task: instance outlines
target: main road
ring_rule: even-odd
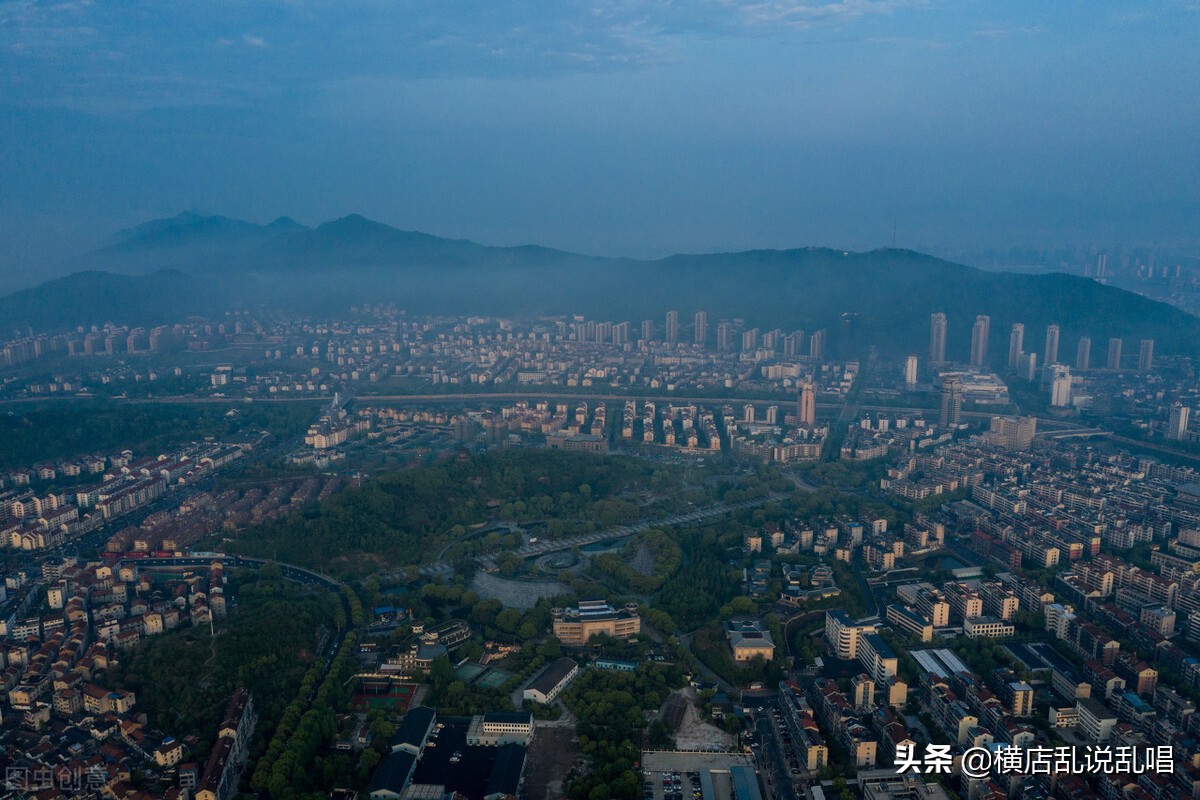
[[[785,496],[781,494],[769,494],[763,497],[730,504],[720,503],[687,513],[663,518],[651,519],[563,539],[541,540],[518,548],[511,553],[522,559],[607,541],[624,539],[652,528],[664,526],[670,527],[690,525],[723,515],[756,507],[770,502],[783,500]],[[480,557],[481,566],[494,562],[494,557]]]
[[[773,397],[697,397],[669,395],[641,395],[538,390],[540,391],[377,395],[361,394],[356,398],[363,403],[427,402],[438,403],[459,401],[540,399],[551,400],[592,400],[615,401],[636,400],[641,401],[706,404],[727,404],[748,403],[781,405],[795,402],[796,398],[791,396]],[[0,399],[0,405],[46,402],[97,401],[133,404],[176,403],[199,404],[220,404],[326,402],[332,399],[333,395],[317,395],[284,398],[226,397],[180,395],[148,397],[101,397],[90,395],[48,395],[44,396]],[[816,403],[819,408],[840,409],[844,403]]]

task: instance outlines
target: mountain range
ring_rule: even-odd
[[[413,313],[583,315],[599,319],[661,322],[668,309],[678,309],[685,326],[696,309],[708,311],[711,338],[719,318],[740,318],[763,330],[828,329],[830,344],[860,355],[871,344],[885,354],[926,353],[930,312],[945,311],[949,315],[948,357],[965,359],[975,315],[990,314],[993,362],[1007,349],[1010,324],[1026,324],[1026,349],[1040,351],[1044,325],[1054,322],[1062,328],[1061,354],[1070,361],[1077,336],[1091,336],[1094,354],[1102,353],[1108,337],[1155,338],[1158,352],[1193,354],[1200,339],[1200,318],[1135,294],[1072,275],[987,272],[906,250],[885,249],[859,253],[816,248],[677,255],[655,260],[594,257],[536,246],[496,247],[397,229],[354,214],[311,228],[284,217],[265,225],[189,212],[121,231],[110,245],[75,259],[76,273],[0,299],[0,328],[51,329],[103,323],[154,324],[241,307],[277,306],[301,313],[327,313],[366,303],[391,302]]]

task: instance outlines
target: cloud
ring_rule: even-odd
[[[865,43],[880,45],[891,45],[913,47],[928,50],[937,50],[944,49],[950,46],[948,42],[938,39],[902,36],[867,36],[862,39]]]
[[[801,0],[767,0],[756,2],[744,2],[740,0],[725,0],[724,5],[740,14],[743,20],[749,25],[781,25],[804,28],[844,24],[867,16],[891,14],[898,10],[927,6],[926,0],[840,0],[836,2],[805,2]]]
[[[1046,28],[1041,26],[1024,26],[990,25],[974,31],[973,35],[977,38],[992,39],[1000,39],[1018,36],[1038,35],[1046,32]]]

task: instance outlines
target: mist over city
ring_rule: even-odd
[[[146,800],[1184,800],[1200,788],[1200,341],[1200,7],[1191,2],[989,3],[930,0],[605,0],[571,2],[0,0],[0,756],[4,798]]]

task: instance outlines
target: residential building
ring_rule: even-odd
[[[1103,702],[1091,697],[1077,700],[1076,707],[1079,717],[1079,727],[1092,743],[1099,743],[1108,741],[1118,720],[1117,716]]]
[[[945,313],[936,312],[931,315],[931,327],[929,357],[930,366],[940,365],[946,362],[946,352],[945,348],[947,331],[947,318]]]
[[[990,317],[986,315],[978,315],[972,329],[970,365],[977,367],[983,366],[987,363],[990,332]]]
[[[857,658],[861,636],[876,632],[876,626],[869,624],[855,624],[843,610],[828,610],[825,615],[825,640],[830,650],[836,658],[847,660]]]

